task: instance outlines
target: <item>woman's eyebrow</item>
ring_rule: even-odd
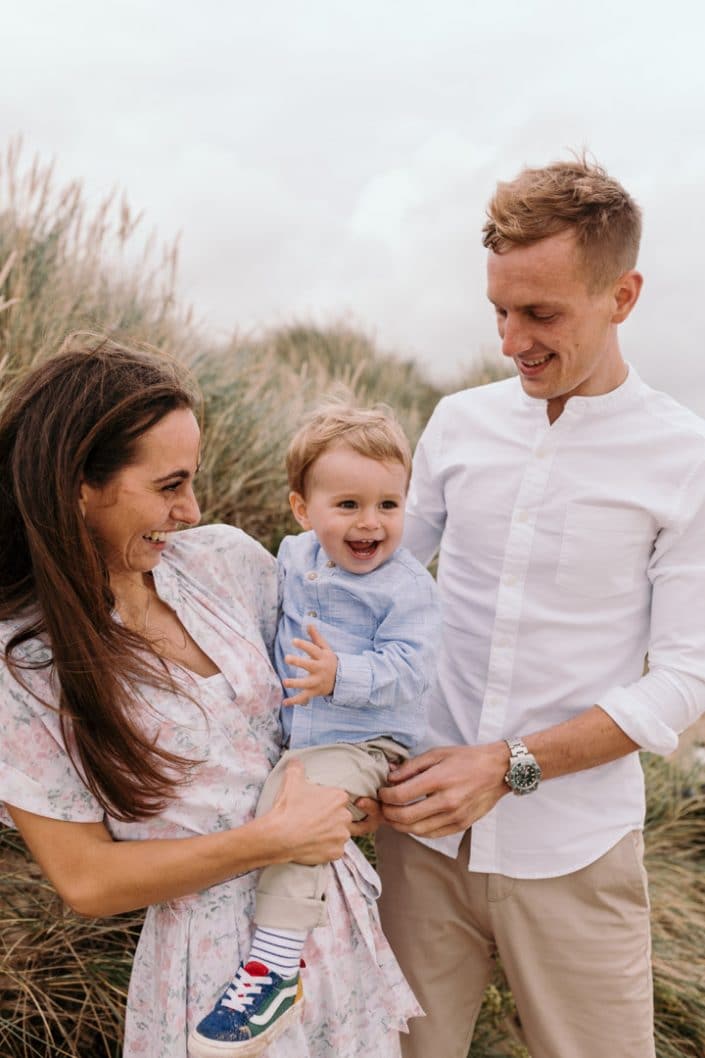
[[[172,480],[175,478],[186,479],[191,476],[190,472],[184,469],[179,469],[171,472],[154,480],[156,485],[168,480]]]

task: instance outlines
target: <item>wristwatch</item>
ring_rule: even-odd
[[[538,788],[542,775],[540,767],[534,756],[530,753],[522,740],[517,738],[511,738],[505,740],[510,752],[509,768],[504,777],[506,783],[516,795],[523,795],[533,792]]]

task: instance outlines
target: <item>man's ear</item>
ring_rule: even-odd
[[[643,285],[643,276],[637,270],[629,270],[619,277],[614,288],[615,311],[612,318],[612,323],[618,324],[623,322],[630,314],[638,299]]]
[[[307,514],[307,505],[303,496],[299,492],[292,491],[289,495],[289,501],[293,515],[300,526],[305,530],[311,529],[311,524]]]

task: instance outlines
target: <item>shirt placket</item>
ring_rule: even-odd
[[[486,685],[478,736],[480,743],[488,743],[510,735],[522,735],[512,728],[508,714],[512,681],[516,658],[516,649],[526,581],[534,538],[537,517],[545,496],[557,447],[557,427],[542,426],[537,433],[517,494],[511,517],[498,588],[495,620],[492,633]]]
[[[514,730],[508,720],[511,686],[515,666],[517,642],[526,580],[534,537],[537,516],[546,492],[557,447],[557,428],[542,425],[537,432],[515,500],[502,565],[498,590],[495,620],[492,633],[486,686],[477,740],[481,744],[524,733]],[[496,863],[497,845],[497,812],[491,812],[474,824],[470,859],[473,869],[488,870]]]

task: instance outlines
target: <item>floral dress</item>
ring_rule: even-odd
[[[66,755],[56,714],[28,693],[0,665],[0,800],[37,814],[68,821],[104,821],[116,840],[187,837],[238,827],[253,818],[260,789],[281,749],[278,716],[281,688],[267,657],[276,622],[276,579],[274,561],[261,546],[232,526],[209,526],[178,533],[153,572],[158,595],[174,609],[194,639],[221,671],[212,678],[188,677],[188,695],[145,689],[144,723],[167,749],[194,761],[190,779],[159,816],[129,824],[106,818]],[[266,1052],[269,1058],[398,1058],[398,1034],[409,1018],[421,1014],[380,929],[375,906],[379,879],[351,841],[342,860],[335,862],[326,894],[330,923],[311,932],[305,951],[303,1019],[289,1028]],[[149,907],[135,957],[128,998],[124,1058],[187,1058],[186,1036],[222,991],[250,946],[256,870],[188,897]],[[45,699],[55,695],[50,669],[27,670],[28,683]],[[36,640],[23,650],[34,661],[48,657],[47,647]],[[8,621],[0,627],[3,643],[17,626]],[[9,817],[0,804],[0,820],[10,825]]]

